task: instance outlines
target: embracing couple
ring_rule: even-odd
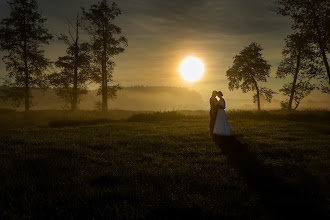
[[[231,136],[232,134],[231,128],[230,128],[229,124],[228,119],[224,110],[225,108],[225,101],[222,96],[223,96],[222,92],[220,91],[213,91],[210,100],[210,129],[211,135]]]

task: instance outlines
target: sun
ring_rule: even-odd
[[[197,58],[192,56],[188,56],[182,61],[179,67],[179,72],[182,78],[187,81],[192,82],[194,82],[198,80],[202,77],[204,70],[204,65],[201,60]]]

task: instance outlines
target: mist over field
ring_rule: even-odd
[[[193,89],[181,87],[136,86],[132,87],[125,87],[117,93],[117,98],[109,101],[109,109],[115,109],[135,111],[161,111],[184,110],[209,110],[209,102],[207,94],[198,92]],[[68,104],[58,99],[54,91],[50,89],[44,92],[34,89],[32,93],[33,97],[32,102],[32,110],[41,110],[50,109],[57,110],[68,109],[71,107]],[[229,93],[226,97],[227,110],[239,109],[242,110],[256,110],[257,106],[252,102],[252,98],[247,94],[238,97],[235,95]],[[101,97],[97,95],[97,90],[90,90],[87,94],[82,96],[82,99],[79,105],[79,109],[84,110],[99,110],[97,103],[101,101]],[[300,103],[299,109],[330,109],[330,100],[314,100],[308,97]],[[280,109],[280,99],[274,98],[272,102],[268,103],[263,99],[261,99],[261,107],[265,110]],[[15,109],[19,111],[23,111],[25,107],[16,108],[9,103],[5,103],[0,98],[0,108]]]

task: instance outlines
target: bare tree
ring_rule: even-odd
[[[55,64],[58,69],[61,71],[53,73],[48,76],[49,84],[55,89],[57,96],[61,98],[64,102],[70,104],[73,111],[77,110],[77,106],[81,99],[81,95],[87,93],[87,87],[86,83],[90,80],[92,70],[90,64],[92,58],[90,54],[90,46],[87,42],[81,43],[80,40],[81,20],[78,13],[74,25],[68,19],[69,27],[68,35],[62,34],[59,37],[59,39],[65,42],[68,47],[66,53],[68,54],[65,56],[59,57]],[[73,34],[71,30],[75,31]]]

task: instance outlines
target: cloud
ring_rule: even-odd
[[[184,0],[144,0],[140,1],[130,0],[119,1],[123,8],[124,13],[127,13],[136,18],[135,22],[149,23],[151,21],[158,21],[158,24],[161,29],[170,30],[181,33],[194,31],[204,33],[204,32],[213,33],[221,33],[231,35],[242,35],[272,32],[279,32],[287,29],[290,26],[286,18],[280,18],[274,12],[270,11],[272,4],[272,0],[252,0],[248,1],[244,0],[192,0],[188,1]]]

